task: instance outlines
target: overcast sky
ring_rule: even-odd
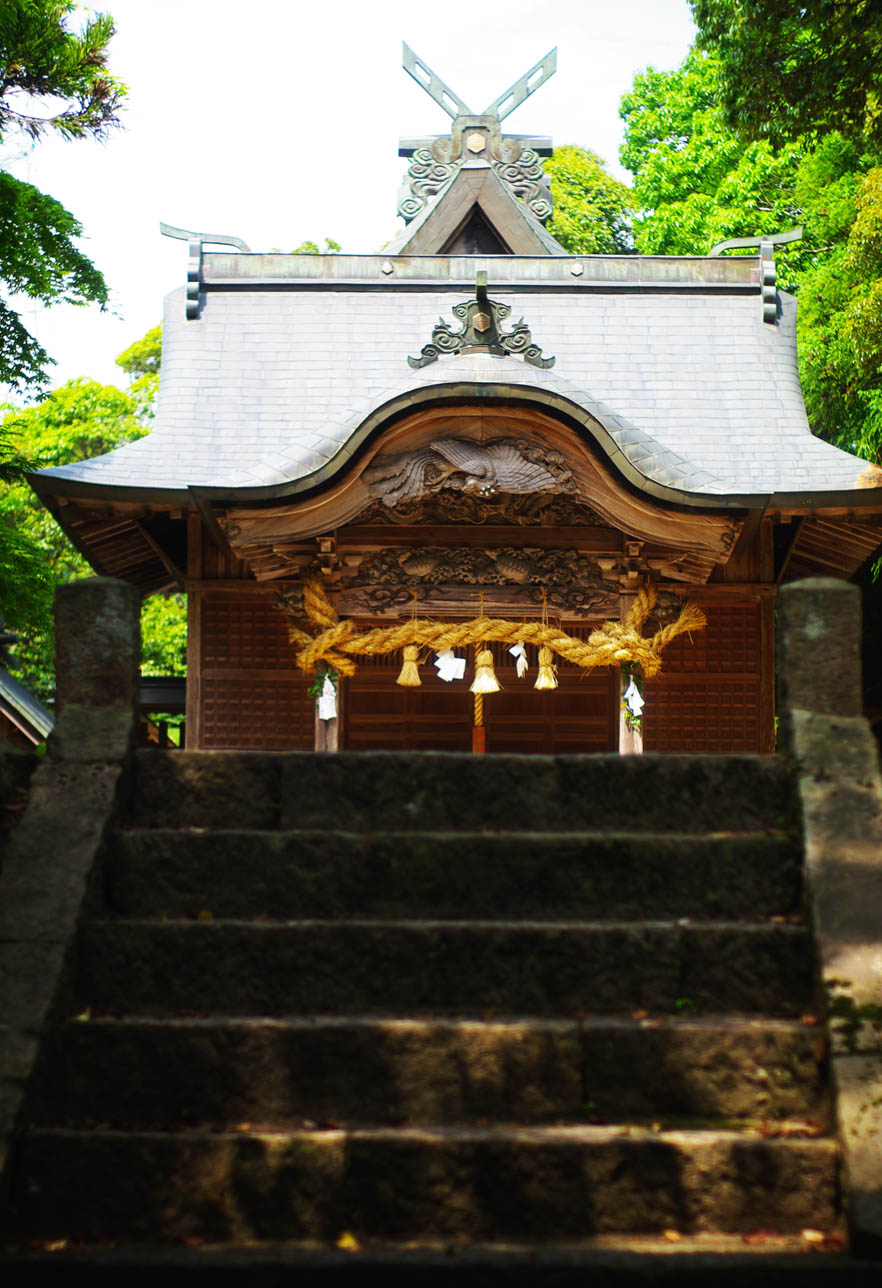
[[[239,235],[255,250],[291,250],[306,239],[334,238],[349,252],[374,252],[401,227],[394,211],[404,163],[396,156],[399,135],[445,133],[450,120],[401,69],[401,41],[405,41],[477,113],[557,44],[558,73],[504,122],[510,132],[550,134],[556,143],[579,143],[599,153],[620,178],[618,102],[639,69],[676,67],[695,34],[686,0],[519,0],[484,7],[415,0],[338,0],[326,6],[286,0],[107,0],[118,30],[111,44],[110,67],[129,87],[121,130],[107,143],[45,141],[8,168],[64,203],[84,225],[86,251],[105,274],[113,293],[113,316],[93,309],[23,307],[25,321],[57,360],[53,384],[81,375],[122,384],[114,356],[161,319],[162,296],[185,281],[186,244],[159,236],[159,220],[188,229]]]

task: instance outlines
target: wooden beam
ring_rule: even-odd
[[[135,527],[160,560],[180,590],[184,588],[185,575],[167,554],[140,521],[135,521]]]

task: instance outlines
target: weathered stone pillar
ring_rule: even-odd
[[[778,701],[781,712],[796,708],[823,714],[856,717],[862,715],[861,618],[859,589],[848,583],[830,578],[814,578],[781,587],[777,600],[779,616],[778,641],[779,668],[778,681]]]
[[[102,843],[111,824],[134,747],[140,644],[138,595],[132,587],[117,581],[95,578],[60,587],[56,595],[57,723],[49,741],[48,758],[34,774],[26,813],[11,835],[0,880],[0,1174],[5,1171],[10,1143],[36,1069],[42,1044],[59,1009],[66,1005],[69,959],[83,905],[91,891]]]
[[[795,764],[804,831],[808,903],[813,919],[832,1042],[832,1074],[845,1166],[845,1196],[853,1241],[857,1247],[882,1246],[882,792],[878,748],[867,721],[861,717],[860,598],[856,587],[830,579],[811,579],[783,587],[779,595],[779,717],[786,747]]]

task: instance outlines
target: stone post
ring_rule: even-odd
[[[34,774],[27,809],[11,835],[0,880],[0,1174],[5,1173],[13,1134],[24,1110],[25,1096],[34,1094],[43,1043],[58,1013],[68,1005],[69,965],[81,912],[95,885],[97,862],[127,777],[134,747],[140,642],[138,620],[139,597],[132,587],[118,581],[94,578],[60,587],[56,594],[57,720],[45,760]]]
[[[787,585],[779,592],[779,719],[787,751],[794,761],[804,830],[807,895],[820,962],[821,983],[826,993],[831,1044],[831,1069],[845,1169],[844,1190],[852,1239],[857,1250],[882,1247],[882,784],[877,743],[861,714],[860,597],[856,587],[830,579],[812,579]]]

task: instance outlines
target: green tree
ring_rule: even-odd
[[[158,324],[116,358],[116,363],[129,377],[129,393],[138,400],[140,413],[143,419],[153,419],[153,402],[158,391],[161,363],[162,329]]]
[[[812,427],[825,438],[876,463],[882,462],[882,166],[865,171],[854,149],[840,134],[829,135],[801,167],[796,190],[806,205],[806,224],[818,244],[828,243],[800,275],[799,311],[800,373]]]
[[[626,133],[620,159],[634,173],[634,193],[641,207],[633,222],[636,245],[643,253],[703,254],[717,241],[780,231],[802,223],[804,240],[781,247],[776,260],[781,287],[799,293],[798,333],[801,376],[810,423],[816,432],[845,449],[878,461],[882,437],[878,372],[882,358],[882,250],[879,245],[880,172],[871,168],[872,158],[838,132],[814,139],[811,147],[801,138],[775,148],[765,139],[746,144],[727,124],[721,104],[723,65],[717,54],[692,50],[678,70],[641,73],[621,104]]]
[[[746,145],[726,126],[719,103],[720,71],[717,56],[692,49],[680,67],[668,73],[649,69],[635,77],[633,88],[622,100],[620,113],[626,125],[620,161],[634,176],[634,198],[639,211],[634,220],[634,237],[639,252],[650,254],[705,254],[719,241],[787,230],[799,222],[801,212],[794,195],[795,174],[805,151],[797,142],[775,151],[765,141]],[[791,283],[796,259],[805,253],[805,246],[782,253],[778,269]]]
[[[297,247],[290,253],[299,254],[335,254],[341,252],[341,245],[331,238],[324,237],[324,248],[320,247],[317,242],[310,240],[306,240]]]
[[[21,680],[43,698],[51,697],[54,687],[52,605],[56,585],[92,574],[92,570],[26,483],[24,469],[48,468],[99,455],[146,434],[159,372],[161,331],[157,326],[116,359],[132,380],[128,391],[86,379],[72,380],[31,407],[10,410],[0,425],[0,618],[21,637],[15,651]],[[183,595],[147,597],[142,610],[142,669],[145,674],[185,674],[186,659],[186,607]]]
[[[722,75],[721,103],[729,125],[747,139],[766,138],[775,145],[802,136],[820,136],[834,130],[865,144],[882,147],[882,100],[880,96],[880,68],[882,64],[882,4],[877,0],[751,0],[690,0],[701,44],[719,53]]]
[[[54,686],[52,618],[54,591],[58,584],[91,574],[91,569],[21,476],[0,487],[0,553],[4,574],[0,580],[0,615],[21,638],[16,650],[22,680],[44,698],[50,696]],[[123,442],[142,436],[146,431],[139,417],[138,399],[123,390],[86,379],[74,379],[31,407],[9,410],[3,422],[3,432],[18,444],[32,469],[48,468],[102,454]]]
[[[111,17],[105,14],[93,14],[78,33],[66,24],[76,6],[72,0],[4,0],[0,7],[0,143],[8,145],[15,133],[36,141],[52,133],[68,139],[103,136],[118,123],[117,111],[125,89],[107,70],[107,47],[114,30]],[[22,295],[47,305],[57,302],[106,305],[108,292],[102,275],[75,243],[83,230],[77,219],[53,198],[0,169],[0,381],[19,391],[46,384],[45,367],[52,361],[45,349],[27,330],[8,298]]]
[[[604,162],[595,153],[574,145],[565,145],[554,149],[553,156],[545,161],[544,168],[549,178],[555,205],[547,230],[572,254],[617,254],[633,251],[630,223],[632,207],[632,193],[628,187],[607,173]]]

